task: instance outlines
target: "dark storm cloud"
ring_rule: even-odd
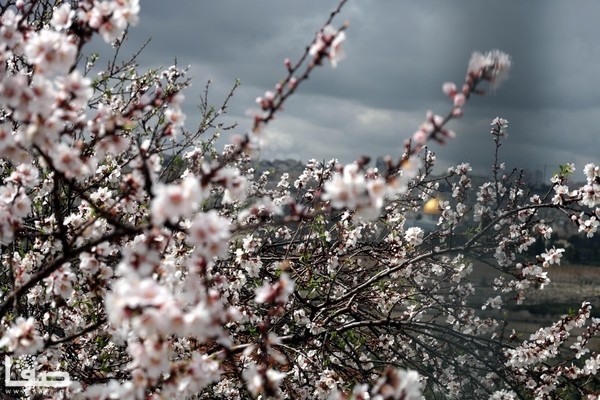
[[[559,163],[575,161],[579,167],[597,157],[600,141],[600,74],[600,30],[596,21],[600,13],[600,1],[508,0],[492,2],[475,0],[433,1],[349,0],[335,25],[350,21],[345,47],[347,56],[336,69],[320,68],[289,102],[285,110],[267,130],[268,143],[264,154],[269,157],[336,158],[348,162],[361,154],[380,155],[401,151],[402,141],[418,127],[428,108],[440,114],[447,112],[450,105],[441,92],[441,84],[448,80],[462,83],[470,54],[476,50],[502,49],[513,57],[514,66],[509,79],[496,93],[472,99],[466,107],[464,119],[451,122],[451,128],[457,131],[458,138],[444,147],[434,146],[442,166],[468,161],[479,171],[491,165],[492,145],[489,133],[489,122],[498,115],[510,120],[510,137],[502,150],[508,165],[551,170]],[[152,37],[140,60],[145,67],[168,66],[176,56],[181,66],[190,64],[195,86],[186,93],[188,121],[194,122],[194,103],[208,77],[215,81],[215,102],[225,93],[235,78],[241,78],[242,85],[230,108],[229,118],[240,122],[240,130],[246,130],[252,121],[244,114],[254,107],[254,98],[261,95],[284,76],[283,59],[298,57],[337,2],[333,0],[287,1],[257,0],[143,2],[140,25],[131,29],[128,48],[133,49]]]

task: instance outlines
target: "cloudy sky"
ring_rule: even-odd
[[[319,68],[289,101],[285,110],[264,132],[269,139],[263,152],[263,158],[331,159],[350,162],[362,154],[400,156],[403,141],[417,129],[428,109],[445,116],[451,104],[441,91],[443,81],[463,82],[467,63],[472,52],[500,49],[512,55],[513,65],[509,79],[494,94],[474,98],[467,104],[463,119],[451,121],[449,127],[457,132],[458,138],[444,146],[434,146],[441,168],[467,161],[478,171],[484,172],[492,163],[493,145],[488,125],[496,115],[510,120],[508,140],[502,149],[507,166],[546,171],[547,178],[560,163],[575,162],[580,172],[584,164],[600,159],[600,1],[504,0],[500,1],[454,0],[393,1],[389,0],[349,0],[334,25],[349,21],[345,46],[346,57],[335,70],[329,66]],[[297,59],[336,4],[338,0],[225,0],[215,1],[173,0],[143,2],[140,23],[131,29],[127,49],[132,51],[147,39],[152,38],[140,60],[144,67],[169,66],[176,57],[180,65],[190,65],[194,86],[186,92],[188,127],[192,128],[197,122],[195,107],[207,78],[215,82],[211,101],[218,103],[237,77],[243,83],[230,106],[228,119],[239,123],[239,134],[250,129],[252,121],[247,112],[256,108],[254,100],[285,76],[284,58]]]

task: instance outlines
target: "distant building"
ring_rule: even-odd
[[[441,212],[440,204],[441,198],[433,197],[424,203],[423,207],[418,211],[414,213],[408,213],[406,216],[406,220],[405,227],[421,227],[426,233],[435,231],[438,223]]]

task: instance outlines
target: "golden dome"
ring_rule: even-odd
[[[423,213],[428,214],[440,214],[441,211],[439,205],[439,199],[432,197],[423,205]]]

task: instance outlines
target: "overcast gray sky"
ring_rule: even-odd
[[[600,158],[600,1],[504,0],[500,1],[454,0],[393,1],[389,0],[349,0],[334,25],[350,22],[345,45],[346,58],[334,70],[329,66],[319,68],[289,101],[284,112],[265,131],[269,140],[263,152],[264,158],[337,159],[347,163],[362,155],[400,155],[403,141],[417,129],[428,109],[440,114],[448,113],[450,102],[441,91],[443,81],[463,82],[468,60],[473,50],[484,51],[499,48],[514,58],[510,78],[494,93],[468,101],[463,119],[451,121],[449,127],[457,132],[457,139],[444,146],[433,146],[442,167],[469,161],[477,171],[483,171],[492,164],[493,145],[489,133],[489,122],[498,115],[509,120],[509,138],[502,150],[506,165],[547,171],[547,177],[560,163],[575,162],[580,172],[584,164]],[[188,127],[196,125],[195,106],[207,78],[214,81],[213,103],[218,103],[237,77],[243,82],[229,109],[229,119],[239,122],[239,133],[249,130],[253,122],[246,112],[256,108],[254,100],[285,76],[283,58],[297,59],[338,0],[225,0],[215,1],[173,0],[142,2],[141,24],[131,29],[127,49],[133,50],[148,38],[152,39],[140,58],[144,67],[169,66],[176,56],[180,65],[190,65],[194,84],[186,93]]]

